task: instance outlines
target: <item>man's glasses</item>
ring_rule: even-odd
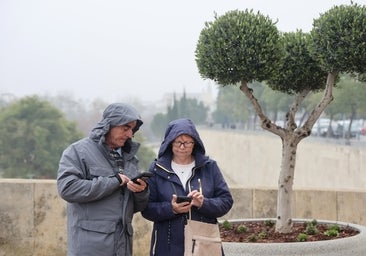
[[[181,147],[183,144],[184,148],[191,148],[194,144],[194,142],[193,141],[187,142],[189,141],[183,142],[179,141],[175,141],[171,144],[173,144],[173,146],[177,147]]]

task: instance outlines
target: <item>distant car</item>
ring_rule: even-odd
[[[336,121],[332,121],[331,126],[330,124],[330,120],[328,119],[320,119],[313,126],[311,134],[315,136],[327,137],[327,136],[335,138],[339,138],[342,137],[343,129],[343,127]]]

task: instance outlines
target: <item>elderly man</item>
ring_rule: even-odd
[[[148,203],[149,192],[146,181],[139,179],[137,183],[130,180],[140,173],[136,156],[139,144],[132,141],[133,136],[143,123],[137,111],[130,105],[119,103],[115,103],[110,105],[105,109],[102,120],[93,128],[89,136],[72,144],[65,149],[60,160],[57,178],[57,185],[60,196],[67,201],[67,227],[68,237],[67,256],[74,256],[127,256],[132,255],[132,239],[133,233],[132,222],[133,214],[144,209]]]

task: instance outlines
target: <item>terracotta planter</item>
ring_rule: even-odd
[[[359,225],[350,223],[330,221],[318,221],[318,223],[324,223],[335,224],[353,227],[361,232],[357,235],[350,237],[324,241],[312,242],[277,243],[249,243],[223,242],[223,245],[225,256],[300,256],[366,256],[366,227]],[[253,221],[253,219],[247,219],[243,220],[232,220],[229,222],[241,221],[239,222],[248,221]],[[294,221],[305,221],[307,220],[294,219]]]

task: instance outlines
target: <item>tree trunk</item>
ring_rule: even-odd
[[[246,81],[242,81],[240,89],[250,101],[254,109],[261,121],[261,127],[266,130],[280,137],[282,141],[282,152],[281,169],[278,184],[277,213],[276,232],[289,233],[292,231],[292,216],[293,186],[295,167],[297,146],[302,139],[308,137],[311,133],[312,128],[326,107],[333,99],[332,91],[334,86],[337,75],[337,73],[328,73],[327,81],[323,97],[317,106],[312,111],[305,122],[301,127],[297,127],[295,120],[295,115],[297,112],[300,105],[308,94],[310,90],[306,89],[296,95],[293,103],[290,107],[289,111],[286,116],[286,124],[285,128],[278,126],[267,117],[263,111],[257,99],[253,94],[253,90],[249,88]]]
[[[297,144],[291,135],[287,135],[282,141],[282,152],[281,169],[278,182],[277,208],[277,212],[276,231],[283,233],[287,233],[291,232],[292,228],[292,212],[293,190],[294,174],[296,158]]]

